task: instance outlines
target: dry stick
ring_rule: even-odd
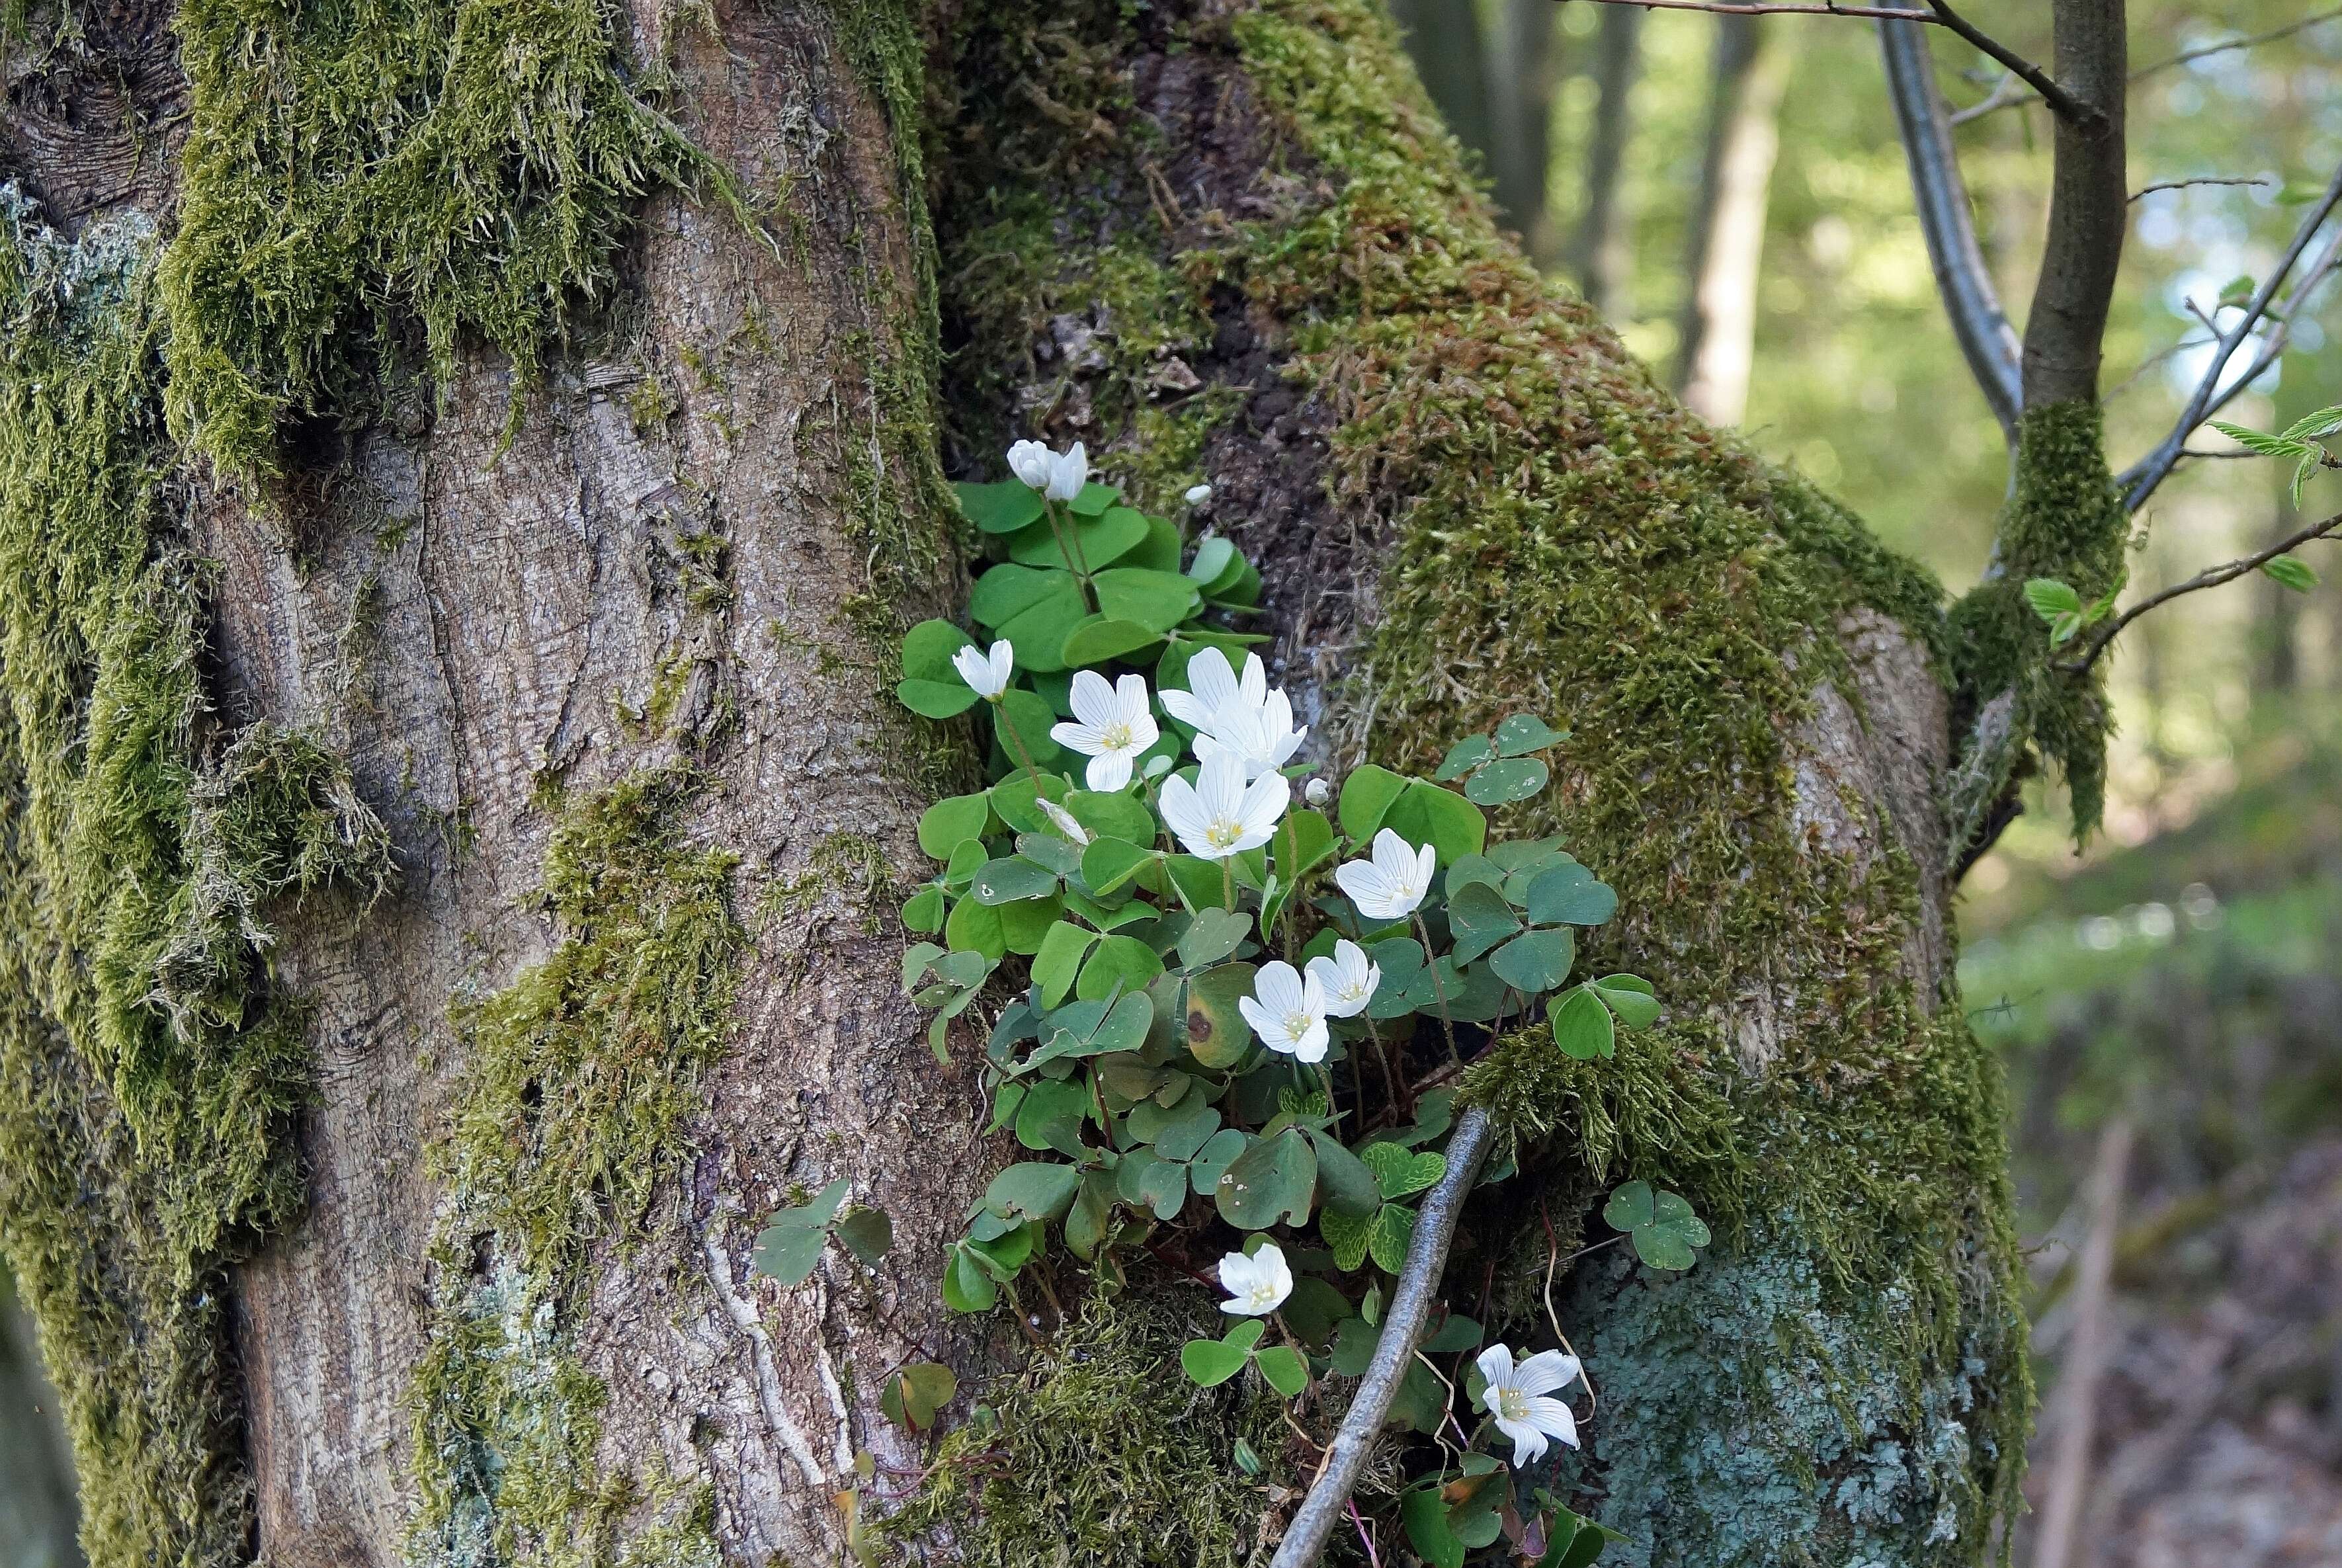
[[[2195,176],[2151,183],[2128,195],[2128,202],[2135,203],[2147,195],[2157,192],[2201,186],[2257,186],[2279,184],[2272,176]]]
[[[2253,379],[2273,356],[2267,345],[2257,355],[2252,372],[2231,384],[2223,394],[2221,382],[2229,361],[2257,323],[2269,315],[2278,291],[2322,225],[2342,200],[2342,169],[2338,169],[2321,197],[2304,216],[2287,249],[2243,308],[2241,317],[2219,338],[2203,375],[2170,434],[2155,449],[2116,478],[2128,509],[2136,512],[2177,464],[2187,436]],[[2277,319],[2285,323],[2325,270],[2331,270],[2339,235],[2307,271]],[[2281,353],[2282,341],[2272,345]]]
[[[2089,1180],[2090,1226],[2080,1256],[2074,1332],[2052,1399],[2057,1412],[2056,1439],[2033,1568],[2068,1568],[2088,1484],[2097,1392],[2108,1357],[2107,1294],[2117,1236],[2122,1190],[2134,1134],[2128,1116],[2118,1114],[2103,1128]]]
[[[1387,1416],[1444,1269],[1462,1203],[1484,1160],[1494,1127],[1487,1109],[1476,1105],[1462,1114],[1446,1150],[1446,1170],[1423,1203],[1374,1354],[1308,1493],[1287,1527],[1272,1561],[1271,1568],[1306,1568],[1315,1563],[1344,1513],[1351,1493]]]
[[[2125,626],[2149,610],[2184,594],[2219,585],[2244,575],[2292,549],[2308,542],[2342,533],[2342,512],[2305,527],[2258,552],[2209,569],[2147,598],[2106,624],[2083,647],[2077,657],[2057,666],[2067,674],[2085,674]]]

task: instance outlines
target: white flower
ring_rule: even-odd
[[[1135,759],[1156,743],[1160,732],[1152,715],[1145,680],[1136,674],[1125,674],[1114,686],[1094,670],[1077,671],[1071,684],[1070,700],[1077,722],[1055,724],[1049,734],[1058,744],[1090,757],[1085,774],[1089,790],[1101,792],[1119,791],[1129,782]]]
[[[1516,1366],[1509,1347],[1499,1343],[1482,1352],[1476,1362],[1487,1385],[1477,1398],[1482,1408],[1494,1417],[1499,1431],[1514,1442],[1513,1465],[1517,1469],[1534,1462],[1545,1453],[1553,1438],[1570,1447],[1578,1446],[1574,1415],[1566,1403],[1550,1394],[1580,1376],[1580,1364],[1576,1357],[1551,1350],[1536,1353]]]
[[[1212,726],[1198,731],[1193,749],[1202,762],[1224,751],[1243,762],[1247,780],[1281,768],[1299,748],[1308,732],[1293,728],[1291,704],[1283,690],[1270,690],[1259,706],[1228,705],[1216,710]]]
[[[1063,806],[1044,797],[1036,796],[1035,804],[1062,835],[1077,846],[1086,846],[1092,842],[1092,836],[1073,814]]]
[[[1199,484],[1187,489],[1184,494],[1185,502],[1191,506],[1200,506],[1208,503],[1213,494],[1213,487],[1208,484]]]
[[[980,653],[973,643],[955,653],[953,664],[964,681],[983,699],[997,701],[1006,689],[1011,677],[1013,659],[1013,645],[1006,639],[994,642],[988,653]]]
[[[1246,785],[1241,763],[1225,754],[1204,764],[1196,785],[1176,774],[1163,780],[1159,803],[1162,817],[1190,854],[1214,862],[1267,843],[1289,801],[1289,783],[1280,774],[1268,773]]]
[[[1326,781],[1321,778],[1312,778],[1306,784],[1304,792],[1306,802],[1312,807],[1323,805],[1330,796],[1330,788]]]
[[[1308,959],[1306,968],[1309,980],[1322,989],[1327,1016],[1351,1018],[1366,1009],[1378,986],[1381,971],[1359,945],[1346,939],[1339,939],[1331,958],[1320,956]]]
[[[1367,919],[1377,921],[1401,920],[1415,912],[1429,891],[1436,863],[1435,849],[1427,844],[1417,852],[1390,828],[1380,829],[1374,842],[1371,860],[1356,860],[1341,865],[1335,874],[1337,884]]]
[[[1070,502],[1080,494],[1087,480],[1088,463],[1084,444],[1077,441],[1067,453],[1052,454],[1050,472],[1045,494],[1050,501]]]
[[[1240,1252],[1230,1252],[1222,1258],[1217,1271],[1223,1286],[1232,1297],[1221,1305],[1224,1313],[1243,1316],[1260,1316],[1272,1313],[1288,1298],[1293,1287],[1293,1277],[1279,1246],[1266,1242],[1250,1257]]]
[[[1236,711],[1256,709],[1265,704],[1267,697],[1266,669],[1257,654],[1247,653],[1241,680],[1217,647],[1207,647],[1192,659],[1187,667],[1188,691],[1166,688],[1160,694],[1166,711],[1175,718],[1200,731],[1214,731],[1222,710]]]
[[[1019,481],[1036,491],[1046,491],[1051,481],[1056,458],[1050,449],[1041,442],[1026,440],[1015,443],[1007,451],[1007,461],[1013,474]]]
[[[1322,1061],[1328,1046],[1327,1000],[1314,963],[1306,978],[1284,961],[1273,961],[1262,966],[1255,978],[1254,995],[1238,998],[1238,1009],[1267,1048],[1308,1064]]]

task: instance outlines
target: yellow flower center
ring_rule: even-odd
[[[1208,825],[1204,835],[1206,843],[1216,849],[1226,849],[1234,847],[1243,835],[1241,825],[1234,821],[1221,820]]]
[[[1117,722],[1104,727],[1101,733],[1101,744],[1106,751],[1116,751],[1129,749],[1132,744],[1131,728],[1127,723]]]
[[[1518,1422],[1526,1421],[1529,1413],[1527,1395],[1517,1388],[1505,1387],[1498,1390],[1496,1395],[1497,1413],[1505,1419]]]

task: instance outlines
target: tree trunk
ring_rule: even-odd
[[[1491,91],[1494,141],[1490,151],[1493,193],[1503,223],[1516,234],[1530,259],[1543,270],[1557,263],[1560,240],[1549,207],[1552,110],[1559,78],[1555,25],[1556,6],[1548,0],[1509,0],[1493,39],[1486,69]]]
[[[1584,167],[1582,205],[1565,254],[1564,267],[1589,300],[1608,317],[1625,314],[1631,282],[1631,237],[1627,217],[1622,211],[1624,163],[1632,128],[1631,97],[1641,68],[1639,43],[1645,12],[1632,5],[1606,5],[1600,20],[1592,75],[1597,91]]]
[[[1624,901],[1589,958],[1652,975],[1670,1014],[1594,1071],[1517,1038],[1474,1066],[1529,1176],[1467,1213],[1453,1278],[1486,1282],[1485,1318],[1536,1334],[1549,1244],[1572,1249],[1609,1183],[1641,1176],[1692,1195],[1720,1239],[1689,1275],[1651,1274],[1609,1248],[1564,1274],[1555,1301],[1602,1394],[1586,1450],[1557,1483],[1660,1563],[1977,1561],[2014,1491],[2027,1403],[1994,1069],[1968,1035],[1954,986],[1938,783],[1949,745],[1939,591],[1832,504],[1686,416],[1582,305],[1550,293],[1496,230],[1379,13],[1356,0],[944,11],[781,4],[669,14],[450,0],[427,10],[323,12],[261,29],[210,10],[162,15],[116,15],[8,102],[17,175],[0,379],[9,1011],[0,1052],[0,1214],[74,1433],[94,1563],[828,1563],[908,1537],[935,1563],[1243,1561],[1273,1535],[1309,1464],[1256,1425],[1264,1481],[1230,1463],[1242,1408],[1188,1396],[1171,1367],[1198,1290],[1139,1270],[1118,1305],[1060,1271],[1061,1321],[945,1320],[935,1263],[990,1166],[968,1030],[938,1069],[898,988],[894,898],[927,875],[913,824],[974,762],[962,734],[899,714],[888,692],[895,638],[961,584],[943,471],[995,478],[1010,435],[1079,438],[1144,501],[1211,481],[1210,514],[1264,568],[1275,664],[1331,760],[1432,761],[1450,737],[1524,708],[1569,725],[1552,787],[1513,827],[1563,831]],[[747,1267],[763,1216],[841,1178],[896,1227],[875,1278],[838,1255],[786,1291]],[[942,1463],[879,1413],[887,1373],[909,1355],[950,1361],[966,1387]],[[183,103],[167,146],[123,161],[123,138]]]
[[[1675,381],[1687,407],[1713,424],[1736,426],[1744,417],[1754,357],[1756,295],[1772,169],[1777,147],[1777,115],[1787,82],[1789,57],[1778,48],[1766,52],[1762,17],[1718,16],[1700,185],[1693,209],[1685,270],[1688,294],[1680,315]]]

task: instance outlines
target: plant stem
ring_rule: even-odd
[[[1453,1064],[1461,1066],[1460,1054],[1445,997],[1444,986],[1439,977],[1427,926],[1418,910],[1414,916],[1414,922],[1423,944],[1447,1049]]]
[[[1005,702],[1002,698],[989,699],[994,706],[996,719],[1001,730],[1007,735],[1014,753],[1026,772],[1033,776],[1037,784],[1041,775],[1007,711]]]

